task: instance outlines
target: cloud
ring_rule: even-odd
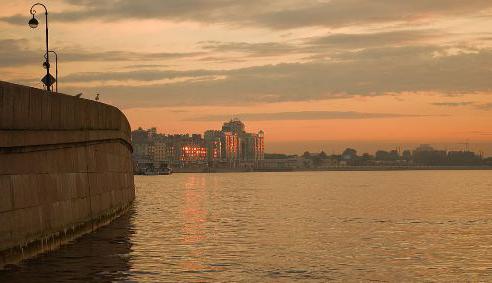
[[[232,117],[237,117],[244,120],[253,121],[290,120],[336,120],[359,119],[376,119],[389,118],[412,117],[423,117],[419,115],[412,115],[389,113],[370,113],[356,112],[348,111],[350,112],[328,111],[301,111],[299,112],[287,112],[265,113],[244,113],[233,115],[208,115],[187,119],[187,121],[223,121],[231,118]]]
[[[444,36],[442,32],[431,30],[398,30],[396,31],[392,31],[369,33],[343,34],[345,33],[331,34],[326,36],[316,37],[308,39],[306,43],[318,48],[322,47],[341,48],[363,48],[392,46],[407,45],[411,43],[413,44],[431,39],[435,39]]]
[[[492,132],[478,131],[473,131],[469,132],[469,133],[482,136],[492,136]]]
[[[179,21],[214,22],[222,22],[227,20],[231,21],[234,14],[238,13],[242,8],[245,13],[251,7],[261,7],[260,3],[266,3],[269,1],[263,0],[237,1],[227,0],[182,0],[176,1],[142,0],[137,1],[131,0],[80,1],[78,0],[65,0],[66,3],[70,4],[75,7],[56,13],[50,13],[50,20],[68,22],[89,20],[118,21],[133,19],[155,19]],[[13,15],[15,16],[5,17],[0,19],[11,24],[25,24],[26,20],[25,16],[21,15]]]
[[[328,52],[339,50],[344,51],[343,54],[347,54],[348,49],[366,50],[372,48],[382,48],[390,46],[406,46],[419,44],[431,39],[435,40],[446,35],[442,31],[432,30],[397,30],[392,31],[365,33],[353,33],[349,34],[345,33],[329,34],[325,36],[320,36],[301,39],[300,41],[295,43],[281,42],[230,42],[206,41],[198,43],[201,48],[208,51],[222,54],[227,53],[236,53],[246,57],[264,57],[283,56],[291,54],[311,54],[314,56]]]
[[[42,53],[33,51],[28,48],[29,44],[29,41],[25,39],[0,39],[0,60],[2,67],[15,66],[34,64],[44,61]]]
[[[398,22],[410,22],[439,17],[467,15],[480,12],[492,7],[491,0],[435,0],[431,1],[425,0],[400,1],[392,0],[333,0],[329,1],[307,0],[178,0],[171,1],[151,0],[116,0],[94,1],[64,0],[73,7],[58,13],[51,13],[50,20],[70,22],[88,20],[119,21],[131,19],[153,19],[177,21],[190,21],[206,23],[224,23],[242,26],[260,26],[275,29],[287,29],[316,26],[331,27],[338,27],[362,24]],[[15,15],[0,19],[13,24],[25,24],[27,18],[23,15]]]
[[[203,54],[203,52],[185,52],[181,53],[163,52],[155,52],[151,53],[143,52],[133,52],[113,50],[108,51],[94,52],[84,50],[62,49],[56,50],[60,57],[65,62],[105,62],[109,61],[116,62],[147,62],[196,57]],[[0,39],[0,61],[4,67],[30,65],[39,64],[39,62],[44,60],[41,49],[34,50],[30,48],[30,42],[25,39]]]
[[[431,104],[437,106],[453,107],[457,107],[473,105],[475,103],[473,102],[468,101],[465,101],[461,102],[436,102]]]
[[[134,70],[136,71],[118,72],[86,72],[70,74],[66,76],[62,77],[63,81],[68,83],[79,82],[111,81],[127,81],[132,80],[145,82],[162,80],[166,79],[189,78],[193,78],[217,75],[221,74],[221,71],[201,70],[182,71],[168,70]]]
[[[307,1],[302,5],[276,10],[262,14],[256,21],[271,28],[280,29],[285,29],[303,27],[321,26],[328,27],[339,27],[355,25],[395,22],[414,22],[419,20],[447,16],[456,16],[479,12],[492,7],[492,2],[485,0],[474,0],[470,1],[452,0],[435,0],[431,1],[425,0],[399,1],[391,0],[334,0],[330,1]]]
[[[171,105],[234,105],[290,101],[304,101],[337,98],[347,98],[355,96],[375,96],[390,93],[432,91],[446,93],[465,93],[492,90],[490,82],[492,59],[492,50],[485,49],[475,53],[459,53],[449,56],[434,56],[435,47],[383,48],[352,53],[353,61],[348,54],[345,59],[299,63],[289,63],[225,70],[155,71],[138,70],[130,72],[82,73],[65,77],[69,82],[101,80],[141,80],[148,83],[143,86],[101,86],[89,88],[85,92],[95,91],[105,93],[121,106],[126,107],[162,106]],[[197,78],[197,80],[162,84],[159,80],[173,78],[187,78]]]
[[[492,110],[492,103],[488,103],[484,104],[481,104],[476,106],[477,109],[481,110],[488,111]]]
[[[226,52],[236,52],[244,54],[248,56],[262,57],[265,56],[280,56],[293,53],[297,53],[302,51],[302,47],[286,43],[276,42],[249,43],[247,42],[227,42],[209,41],[204,42],[200,42],[201,47],[206,50],[223,53]]]

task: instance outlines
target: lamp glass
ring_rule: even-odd
[[[30,19],[28,23],[31,28],[37,28],[39,24],[38,20],[33,16],[33,18],[31,20]]]

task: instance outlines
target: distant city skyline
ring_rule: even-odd
[[[329,141],[317,140],[314,141],[306,140],[295,143],[288,141],[270,141],[268,138],[265,143],[265,152],[271,154],[284,154],[301,155],[306,151],[314,153],[323,151],[327,154],[341,154],[345,149],[350,148],[357,149],[360,154],[367,153],[374,154],[379,150],[398,150],[402,151],[407,150],[413,150],[422,145],[429,145],[441,150],[454,151],[472,151],[478,154],[481,153],[486,157],[491,157],[487,150],[492,149],[492,145],[486,142],[480,143],[471,143],[467,141],[463,142],[450,142],[446,143],[440,142],[411,142],[405,141],[399,142],[391,141],[384,141],[370,142],[335,140]],[[181,132],[167,132],[154,126],[146,127],[137,126],[134,130],[142,129],[147,130],[155,129],[158,134],[167,135],[201,135],[209,129],[204,129],[193,131],[182,130]],[[246,130],[253,132],[263,130],[249,127],[250,122],[243,121],[247,123]],[[231,121],[236,118],[230,118]],[[269,138],[268,132],[267,137]]]
[[[140,127],[131,133],[133,150],[132,154],[136,167],[135,171],[143,173],[149,170],[150,163],[152,168],[159,167],[171,167],[175,168],[194,167],[246,168],[257,168],[264,159],[265,154],[264,149],[264,132],[261,130],[255,133],[247,132],[245,124],[238,119],[232,119],[224,122],[221,129],[207,129],[203,134],[199,133],[191,133],[167,134],[158,132],[155,127],[144,129]]]
[[[133,128],[155,126],[162,132],[200,132],[229,117],[237,117],[247,122],[250,130],[263,129],[268,135],[266,151],[300,153],[303,146],[308,150],[338,150],[350,146],[369,151],[396,146],[408,147],[426,143],[459,149],[460,143],[469,143],[472,149],[492,156],[492,40],[492,2],[487,0],[464,1],[446,0],[379,0],[337,0],[325,1],[309,0],[191,1],[123,0],[93,1],[53,0],[46,3],[50,12],[50,47],[58,53],[60,61],[60,91],[74,95],[82,92],[86,98],[101,93],[101,101],[120,107],[128,117]],[[35,2],[20,0],[3,2],[0,14],[0,70],[4,80],[41,88],[44,33],[28,28],[29,8]],[[44,25],[44,18],[40,16],[40,26]]]

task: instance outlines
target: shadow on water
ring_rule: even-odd
[[[106,282],[126,280],[128,279],[130,268],[131,237],[134,232],[134,209],[131,210],[107,226],[100,228],[96,232],[86,235],[71,243],[66,245],[55,251],[47,253],[33,259],[27,260],[17,265],[8,266],[6,270],[0,270],[0,282]]]

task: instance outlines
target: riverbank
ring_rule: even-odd
[[[286,172],[327,171],[409,171],[432,170],[492,170],[492,166],[339,166],[337,167],[309,168],[177,168],[173,169],[173,173],[234,173],[257,172]]]

